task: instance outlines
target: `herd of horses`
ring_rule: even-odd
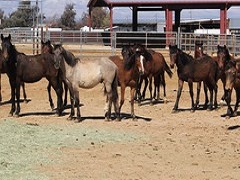
[[[95,87],[98,83],[103,83],[104,87],[104,94],[106,95],[105,118],[108,121],[112,119],[111,114],[112,104],[114,107],[115,120],[120,120],[121,109],[124,103],[125,95],[125,88],[130,87],[131,118],[135,119],[134,106],[134,102],[136,99],[140,105],[145,96],[147,87],[149,87],[151,105],[154,99],[159,100],[159,88],[162,84],[164,91],[164,98],[166,98],[166,92],[165,71],[171,79],[173,74],[170,68],[174,68],[175,64],[177,66],[178,84],[177,98],[173,109],[173,113],[179,110],[178,106],[184,82],[188,82],[191,101],[191,112],[199,108],[199,100],[201,85],[203,82],[205,98],[204,108],[210,110],[218,108],[217,97],[218,88],[217,83],[221,78],[223,86],[224,92],[222,100],[226,101],[228,107],[226,117],[236,116],[240,97],[240,79],[239,75],[240,71],[240,61],[231,56],[226,46],[218,46],[217,56],[213,57],[203,53],[203,44],[196,41],[194,57],[181,50],[175,45],[169,45],[170,63],[170,67],[162,54],[138,44],[130,46],[126,46],[122,47],[121,56],[116,55],[93,60],[87,60],[76,57],[71,52],[67,50],[60,44],[56,44],[52,45],[50,41],[42,42],[42,53],[38,55],[27,55],[18,51],[11,42],[11,35],[4,37],[1,33],[1,43],[2,49],[0,52],[0,71],[8,75],[11,91],[11,104],[10,115],[19,117],[20,111],[20,86],[23,86],[23,92],[24,100],[27,100],[24,83],[33,83],[45,78],[48,80],[48,93],[50,106],[54,110],[54,104],[51,95],[51,86],[57,95],[57,105],[56,112],[60,117],[67,103],[67,95],[69,90],[70,95],[71,109],[68,119],[74,119],[78,122],[82,121],[80,110],[79,88],[83,88],[87,89]],[[231,106],[231,97],[233,89],[235,89],[236,95],[236,101],[234,111]],[[196,101],[194,101],[193,94],[193,82],[198,83]],[[141,84],[145,82],[144,90],[141,93]],[[152,81],[154,81],[154,92],[152,95]],[[120,102],[118,95],[118,86],[120,86]],[[0,101],[2,101],[1,88],[0,83]],[[78,110],[75,118],[75,106]],[[63,92],[65,93],[64,102],[62,98]],[[208,90],[210,93],[210,98],[208,98]]]

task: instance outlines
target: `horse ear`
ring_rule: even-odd
[[[4,38],[3,35],[4,34],[1,34],[1,38],[2,42]]]
[[[48,39],[47,44],[51,45],[51,41],[49,40]]]
[[[8,37],[9,40],[11,40],[11,34],[9,34]]]
[[[41,44],[44,44],[43,40],[41,40]]]

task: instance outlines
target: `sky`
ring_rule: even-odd
[[[43,13],[47,18],[55,16],[59,16],[60,17],[63,12],[66,5],[66,4],[73,3],[77,14],[76,16],[76,20],[79,20],[81,17],[83,12],[88,12],[87,5],[87,4],[89,0],[39,0],[39,6]],[[211,19],[220,18],[220,14],[219,10],[183,10],[181,13],[181,19]],[[0,0],[0,8],[5,11],[5,15],[7,15],[12,12],[16,10],[20,1],[21,0]],[[121,19],[127,19],[131,18],[131,12],[130,8],[121,8],[117,7],[113,9],[113,18],[118,20]],[[164,17],[164,12],[139,12],[139,19],[143,19],[145,18],[152,19],[156,19],[156,21],[159,21],[164,20],[165,16]],[[240,9],[239,5],[238,7],[233,7],[228,10],[228,17],[231,18],[240,18],[240,14],[239,13]],[[36,0],[32,0],[32,4],[36,4]]]

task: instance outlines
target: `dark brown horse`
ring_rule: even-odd
[[[226,118],[230,118],[232,116],[237,116],[237,111],[240,99],[240,61],[232,60],[230,60],[226,66],[225,70],[225,74],[226,80],[225,85],[226,95],[225,100],[227,104],[228,107],[226,115]],[[231,104],[231,97],[233,89],[235,90],[236,96],[236,100],[234,110],[232,109]]]
[[[56,92],[58,99],[58,105],[57,112],[60,116],[62,112],[62,85],[60,81],[59,83],[58,70],[54,66],[54,55],[49,53],[37,55],[33,55],[29,56],[22,53],[18,52],[11,42],[11,35],[5,37],[1,34],[2,45],[3,51],[3,55],[7,62],[6,61],[7,72],[9,77],[11,88],[12,106],[10,111],[10,115],[13,115],[14,111],[16,116],[19,116],[20,110],[20,82],[32,83],[36,82],[40,80],[45,77],[49,82]],[[15,94],[17,101],[17,108],[15,105]]]
[[[0,103],[2,100],[1,85],[1,74],[3,74],[7,73],[6,66],[6,62],[3,56],[2,50],[0,50]],[[25,87],[24,83],[21,83],[21,84],[23,91],[24,102],[27,102],[27,97],[25,89]],[[12,101],[10,98],[10,102]]]
[[[130,95],[131,111],[131,115],[133,119],[133,121],[136,117],[134,111],[134,96],[136,91],[138,79],[139,79],[140,74],[144,74],[143,65],[141,62],[141,55],[137,53],[133,53],[132,48],[133,47],[129,47],[125,46],[122,49],[122,53],[124,57],[124,61],[120,56],[110,56],[109,59],[111,60],[117,65],[118,69],[118,81],[121,88],[121,92],[120,109],[120,111],[123,104],[124,104],[125,96],[125,91],[126,87],[130,87]]]
[[[144,73],[140,78],[139,84],[138,87],[138,94],[140,94],[141,85],[144,79],[145,81],[145,86],[141,96],[144,100],[145,96],[146,90],[148,83],[148,79],[149,81],[149,85],[150,99],[152,105],[153,103],[153,99],[156,98],[156,100],[159,100],[159,95],[160,85],[164,86],[163,87],[164,96],[164,100],[166,100],[166,90],[165,73],[166,71],[170,78],[171,78],[173,74],[165,60],[164,56],[160,53],[153,50],[146,49],[143,45],[137,45],[133,46],[133,51],[135,51],[139,53],[143,56],[145,60],[144,63]],[[152,81],[154,78],[154,93],[152,96]]]
[[[208,55],[204,53],[203,50],[203,43],[200,41],[196,41],[195,44],[194,58],[198,60],[202,58],[203,56],[207,56]],[[199,107],[200,92],[201,88],[201,82],[198,82],[197,85],[197,90],[196,101],[196,105],[194,106]],[[207,105],[209,101],[207,91],[208,93],[208,90],[206,84],[204,84],[204,90],[205,98],[205,102],[203,107],[206,108],[207,108]]]
[[[47,42],[41,41],[41,51],[42,55],[44,53],[48,53],[53,54],[53,47],[50,40],[45,41]],[[54,109],[54,105],[51,94],[51,84],[49,83],[47,87],[49,98],[50,106],[52,109],[52,110]],[[68,88],[67,84],[63,81],[62,81],[64,85],[64,91],[65,93],[63,105],[65,107],[67,104],[67,98]],[[62,75],[61,73],[63,72],[59,71],[60,75],[60,79]]]
[[[218,68],[216,62],[209,56],[204,56],[200,58],[202,59],[196,60],[190,55],[186,53],[179,49],[176,45],[172,46],[170,44],[169,48],[170,56],[170,64],[171,68],[174,68],[175,63],[177,67],[178,79],[178,87],[177,98],[174,106],[173,111],[174,112],[178,110],[178,106],[184,82],[188,82],[191,100],[191,110],[193,111],[197,108],[194,104],[193,93],[193,82],[200,82],[202,81],[207,85],[210,92],[210,102],[207,109],[212,110],[213,108],[213,90],[215,93],[214,103],[215,109],[217,106],[217,78]]]

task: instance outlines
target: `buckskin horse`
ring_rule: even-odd
[[[131,112],[131,116],[134,121],[136,117],[134,110],[134,98],[137,86],[137,83],[140,75],[144,73],[144,69],[141,58],[142,59],[143,57],[138,53],[133,53],[132,48],[133,47],[128,46],[124,46],[122,49],[122,53],[124,57],[124,59],[123,60],[120,56],[114,55],[116,56],[110,56],[109,59],[115,63],[117,65],[118,69],[118,80],[121,90],[120,110],[120,112],[123,104],[124,104],[125,96],[125,89],[130,86],[130,96]]]
[[[12,116],[15,113],[18,118],[20,111],[20,82],[32,83],[36,82],[40,80],[45,77],[49,82],[56,92],[58,98],[57,107],[57,114],[61,116],[62,110],[62,86],[60,81],[59,83],[58,70],[54,66],[54,55],[49,53],[37,55],[26,55],[17,51],[15,47],[11,42],[11,36],[9,33],[8,37],[4,37],[1,33],[3,55],[6,60],[6,66],[8,70],[9,77],[11,88],[11,92],[12,106],[9,114]],[[15,95],[17,102],[17,106],[16,108],[15,101]]]
[[[209,56],[204,56],[200,58],[202,59],[196,60],[190,55],[186,53],[181,50],[175,45],[169,45],[170,60],[170,64],[171,68],[174,68],[175,63],[177,67],[178,81],[178,87],[177,98],[172,112],[176,112],[178,109],[179,100],[180,98],[184,82],[188,82],[190,95],[191,99],[191,109],[192,113],[196,108],[194,104],[193,93],[193,82],[199,82],[203,81],[207,86],[210,92],[210,102],[208,106],[208,110],[212,110],[213,108],[213,90],[215,93],[214,103],[215,109],[217,106],[217,80],[218,68],[216,62]]]
[[[102,83],[104,84],[104,93],[107,95],[105,111],[105,120],[109,121],[111,117],[111,109],[112,103],[114,104],[115,112],[118,120],[120,120],[117,86],[117,79],[118,69],[116,65],[111,61],[107,58],[103,58],[91,60],[81,60],[77,58],[70,52],[64,49],[64,47],[60,44],[55,44],[54,47],[54,54],[55,66],[60,68],[63,73],[63,79],[67,84],[69,88],[71,99],[71,110],[69,118],[71,120],[75,114],[74,109],[74,103],[76,103],[77,109],[77,122],[83,121],[82,120],[80,112],[79,97],[79,88],[83,88],[88,89],[95,87],[97,84]]]

